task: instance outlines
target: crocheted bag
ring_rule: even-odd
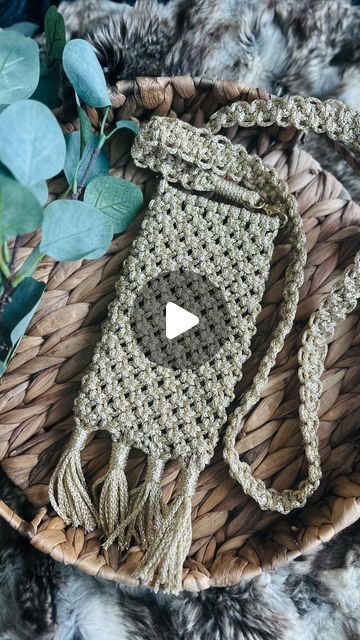
[[[305,235],[295,199],[273,168],[265,166],[257,156],[250,156],[241,145],[234,146],[227,138],[214,133],[237,122],[242,126],[295,125],[298,129],[310,128],[349,145],[357,146],[360,124],[359,115],[337,101],[293,98],[236,103],[215,113],[206,127],[198,129],[176,119],[155,117],[142,127],[131,149],[136,164],[162,174],[155,195],[149,205],[142,227],[120,276],[100,340],[74,406],[76,427],[51,479],[49,493],[52,506],[67,524],[82,525],[88,532],[99,526],[106,534],[105,548],[115,541],[125,549],[134,538],[146,551],[135,575],[175,593],[181,589],[182,566],[191,542],[191,500],[199,475],[213,455],[244,361],[251,356],[250,346],[270,266],[274,240],[280,227],[285,225],[292,248],[286,273],[280,317],[270,344],[251,385],[229,419],[224,438],[224,456],[231,474],[262,508],[288,513],[291,509],[302,506],[319,485],[321,470],[317,434],[322,372],[328,344],[337,324],[353,309],[360,294],[360,254],[310,319],[299,353],[300,424],[308,466],[308,477],[294,490],[277,491],[267,488],[262,480],[253,477],[250,467],[238,458],[235,439],[243,419],[257,401],[294,320],[306,257]],[[205,276],[221,291],[230,312],[229,337],[213,357],[195,369],[179,369],[161,366],[146,357],[131,329],[131,311],[145,283],[162,274],[187,269]],[[80,453],[93,432],[102,429],[111,434],[112,452],[108,473],[94,484],[91,498],[81,468]],[[147,469],[143,484],[128,494],[125,466],[131,446],[140,449],[147,454]],[[168,506],[163,503],[160,482],[166,461],[177,459],[181,466],[176,495]],[[215,192],[213,197],[193,192]]]

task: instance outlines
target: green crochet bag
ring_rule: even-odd
[[[224,432],[224,456],[231,474],[261,507],[285,513],[302,506],[320,484],[321,468],[317,435],[322,372],[328,344],[337,324],[353,309],[360,294],[360,254],[310,319],[299,354],[300,407],[299,418],[309,475],[298,487],[278,493],[253,476],[250,467],[239,459],[234,443],[243,418],[257,402],[285,338],[293,325],[306,259],[306,241],[295,198],[273,168],[265,166],[257,156],[250,156],[241,145],[235,146],[217,131],[237,123],[243,126],[293,125],[300,129],[309,128],[356,147],[360,130],[360,116],[338,101],[295,98],[236,103],[215,113],[206,127],[198,129],[176,119],[155,117],[142,126],[131,151],[136,164],[160,174],[155,194],[148,207],[142,227],[122,270],[101,336],[74,407],[76,427],[52,477],[49,492],[52,506],[68,525],[83,526],[87,532],[99,526],[104,531],[106,548],[115,541],[125,549],[134,538],[145,551],[135,575],[173,592],[181,590],[182,565],[191,543],[191,502],[199,474],[209,462],[228,417],[227,411],[234,398],[234,386],[241,378],[242,365],[251,355],[251,344],[270,267],[275,237],[284,224],[292,249],[286,273],[280,319],[253,382],[230,417]],[[134,334],[130,316],[145,284],[160,275],[189,271],[206,277],[220,291],[227,306],[230,321],[226,338],[213,356],[195,368],[164,367],[149,358]],[[80,453],[93,432],[101,429],[111,433],[112,452],[108,473],[96,482],[90,494],[82,471]],[[147,454],[147,471],[142,485],[128,494],[125,465],[132,446]],[[181,465],[176,494],[169,506],[163,503],[160,482],[165,463],[175,458]],[[144,317],[145,326],[154,321],[151,304]],[[191,350],[191,334],[187,346]]]

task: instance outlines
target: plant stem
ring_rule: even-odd
[[[105,143],[107,138],[106,137],[104,131],[108,114],[110,110],[110,106],[106,108],[101,124],[98,144],[96,148],[92,151],[88,164],[85,170],[81,180],[76,187],[76,182],[77,174],[80,162],[79,161],[72,185],[74,185],[74,190],[71,196],[71,199],[78,200],[84,188],[92,168],[101,151],[101,150]]]
[[[1,255],[0,260],[0,270],[3,275],[5,278],[5,279],[9,277],[10,273],[8,266]]]
[[[2,292],[0,296],[0,318],[1,318],[6,304],[11,301],[11,295],[15,287],[14,286],[13,278],[16,262],[18,251],[21,245],[21,236],[16,236],[12,251],[11,260],[9,264],[6,264],[4,257],[4,246],[2,247],[0,263],[0,268],[5,277],[4,279]]]
[[[78,200],[85,186],[87,179],[94,164],[102,149],[98,146],[92,152],[87,166],[84,172],[83,176],[74,193],[72,193],[71,198],[73,200]]]
[[[101,123],[100,133],[99,140],[99,145],[101,142],[101,148],[105,142],[106,138],[105,134],[104,133],[106,123],[109,112],[111,107],[109,106],[108,106],[105,111],[104,116]]]
[[[4,240],[2,248],[3,256],[3,257],[6,263],[8,264],[10,260],[10,255],[9,248],[6,240],[5,242]]]
[[[38,267],[45,255],[44,253],[40,251],[40,243],[34,247],[34,248],[21,267],[18,272],[14,275],[12,280],[13,288],[15,288],[27,277],[32,276]]]
[[[82,192],[82,191],[85,186],[87,179],[94,164],[101,151],[101,149],[98,145],[92,152],[90,157],[89,162],[85,170],[82,178],[78,186],[78,191]]]
[[[8,264],[7,265],[8,248],[6,249],[4,245],[6,244],[6,248],[8,243],[3,243],[1,247],[0,254],[0,270],[3,275],[5,279],[9,277],[10,273],[10,270]]]
[[[106,139],[107,141],[110,140],[113,135],[118,131],[117,127],[115,127],[106,135]]]
[[[14,245],[12,251],[11,260],[9,264],[9,269],[11,274],[13,274],[16,264],[17,254],[21,244],[21,236],[17,236],[15,239]]]

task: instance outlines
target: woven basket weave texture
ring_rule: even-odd
[[[122,557],[114,545],[104,552],[99,530],[85,535],[82,530],[68,527],[47,508],[48,480],[72,428],[72,406],[82,376],[90,360],[121,267],[139,227],[138,219],[127,233],[115,238],[107,255],[97,260],[58,264],[46,257],[35,276],[48,284],[44,298],[0,385],[0,461],[8,477],[21,487],[39,512],[29,524],[0,500],[0,514],[28,538],[33,546],[62,562],[75,565],[84,572],[130,585],[137,584],[131,575],[143,552],[135,545]],[[327,356],[320,413],[320,446],[324,477],[320,487],[304,509],[284,516],[271,512],[262,512],[230,477],[219,448],[209,467],[201,474],[193,504],[193,543],[183,571],[183,588],[191,591],[236,583],[287,562],[333,536],[360,516],[360,455],[357,447],[360,399],[360,337],[358,313],[354,312],[338,327]],[[257,475],[279,490],[293,486],[306,474],[298,418],[297,352],[305,322],[357,251],[360,237],[360,209],[339,182],[297,145],[298,133],[293,129],[239,129],[235,127],[225,133],[235,142],[240,142],[277,170],[297,198],[307,234],[308,261],[295,324],[259,403],[246,420],[236,448]],[[120,83],[112,90],[113,118],[148,118],[151,114],[177,116],[200,127],[218,107],[233,101],[268,97],[264,91],[250,90],[231,82],[184,78],[144,78]],[[250,362],[246,364],[238,395],[247,387],[269,342],[281,299],[289,246],[282,236],[276,246]],[[124,137],[111,145],[111,172],[141,185],[147,202],[153,192],[154,176],[133,166]],[[82,455],[85,474],[90,483],[105,472],[110,450],[110,440],[102,434],[90,441]],[[141,453],[133,451],[126,470],[131,487],[141,480],[145,463]],[[163,477],[164,500],[170,500],[178,472],[176,463],[169,464]],[[36,236],[29,235],[18,254],[22,262],[36,242]],[[59,178],[50,185],[51,198],[58,197],[67,185]],[[95,110],[88,110],[95,129],[99,123]],[[71,132],[77,124],[70,123],[63,128]]]

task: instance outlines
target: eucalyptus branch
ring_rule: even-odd
[[[82,193],[91,170],[95,162],[101,151],[101,149],[98,145],[92,152],[90,157],[89,162],[85,170],[81,180],[78,186],[78,192],[79,190],[81,194]]]
[[[7,262],[9,258],[8,245],[4,242],[1,251],[0,268],[4,276],[2,288],[2,292],[0,296],[0,318],[4,310],[6,304],[11,301],[11,294],[16,286],[14,283],[14,273],[18,251],[21,245],[21,236],[16,236],[12,250],[10,262]]]
[[[111,108],[112,107],[108,106],[105,111],[101,124],[99,140],[99,144],[98,145],[100,149],[102,148],[105,143],[107,139],[107,137],[104,132],[108,115]]]
[[[10,273],[10,270],[8,264],[4,255],[4,244],[1,248],[0,255],[0,270],[5,279],[9,277]]]
[[[107,138],[104,132],[107,119],[109,113],[110,107],[107,107],[105,111],[104,115],[102,119],[99,137],[97,146],[92,152],[90,156],[89,161],[85,169],[82,177],[78,185],[77,182],[77,175],[81,160],[81,158],[79,162],[73,179],[71,185],[73,192],[71,198],[72,200],[76,200],[80,197],[85,186],[90,173],[107,139]]]
[[[18,251],[21,245],[21,236],[16,236],[12,251],[11,260],[9,266],[10,274],[13,274],[14,270],[15,270],[16,262]]]
[[[25,278],[33,275],[37,269],[42,260],[46,254],[40,251],[40,244],[35,246],[18,271],[13,277],[12,283],[15,289]]]
[[[1,249],[0,266],[1,271],[4,276],[3,286],[3,290],[0,297],[0,302],[7,302],[10,295],[14,287],[12,282],[13,274],[15,269],[18,250],[21,244],[21,236],[17,236],[15,239],[12,251],[11,258],[9,262],[9,251],[8,246],[6,242],[4,242]]]
[[[8,245],[7,241],[4,241],[2,246],[3,254],[4,259],[7,264],[10,262],[10,254]]]

